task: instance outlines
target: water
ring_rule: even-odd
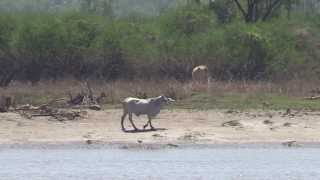
[[[133,150],[102,148],[54,148],[50,149],[32,148],[10,148],[6,149],[0,149],[0,179],[30,179],[34,180],[41,179],[50,179],[54,180],[59,179],[73,179],[77,180],[86,179],[178,179],[231,179],[237,180],[242,179],[247,180],[260,179],[300,179],[320,179],[320,157],[318,148],[199,148],[148,150],[137,149]]]

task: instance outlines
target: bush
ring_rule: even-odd
[[[77,79],[86,79],[90,78],[111,81],[119,79],[152,79],[173,78],[183,82],[191,79],[191,70],[195,65],[204,64],[208,65],[212,75],[215,79],[260,80],[284,80],[292,78],[303,78],[318,77],[320,64],[318,60],[320,56],[319,46],[320,40],[318,33],[320,28],[318,18],[305,19],[297,15],[296,19],[291,20],[281,17],[265,22],[250,24],[239,22],[235,19],[221,23],[217,23],[218,14],[203,5],[192,6],[188,5],[170,9],[157,16],[147,17],[139,15],[133,17],[106,17],[101,15],[69,11],[56,13],[40,12],[17,12],[13,14],[1,12],[0,21],[0,66],[0,86],[6,86],[14,79],[35,83],[42,79],[59,79],[72,76]]]
[[[17,73],[19,69],[19,62],[14,53],[12,49],[13,49],[12,45],[14,37],[14,33],[16,30],[16,24],[15,20],[13,16],[9,14],[4,14],[0,16],[0,65],[1,69],[0,70],[0,87],[7,86],[13,79]]]

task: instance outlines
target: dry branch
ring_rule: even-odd
[[[72,106],[78,106],[87,107],[94,110],[100,110],[101,108],[99,104],[102,100],[105,96],[106,97],[105,93],[101,93],[100,96],[95,96],[93,95],[93,91],[91,87],[89,82],[87,82],[81,85],[82,89],[80,94],[79,92],[73,99],[73,97],[71,93],[69,93],[70,100],[67,103]]]
[[[9,109],[12,104],[12,99],[11,97],[1,96],[0,97],[0,112],[8,112]]]
[[[69,100],[66,98],[55,99],[39,106],[33,106],[28,104],[20,106],[14,109],[18,113],[30,119],[33,117],[44,117],[48,116],[61,121],[69,120],[73,120],[78,117],[82,117],[82,115],[87,112],[80,110],[84,108],[95,110],[101,110],[101,106],[99,104],[104,97],[106,97],[105,93],[101,93],[99,97],[95,97],[89,83],[82,84],[84,89],[80,90],[82,91],[75,96],[69,93]],[[62,106],[56,102],[64,101]],[[0,106],[1,104],[1,98],[0,100]]]
[[[57,120],[62,121],[69,120],[73,120],[77,118],[78,117],[83,117],[81,116],[87,112],[85,111],[76,110],[66,109],[60,109],[47,106],[45,107],[47,108],[41,108],[41,106],[37,107],[33,106],[28,106],[27,105],[22,108],[19,108],[18,111],[21,115],[30,119],[33,117],[48,117],[46,116],[52,117]]]
[[[305,100],[315,100],[320,99],[320,96],[313,96],[309,97],[304,97]]]

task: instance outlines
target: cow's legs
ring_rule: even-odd
[[[146,129],[148,127],[150,119],[149,120],[149,115],[148,117],[148,121],[147,122],[143,127],[143,129]]]
[[[149,124],[149,119],[148,121],[143,127],[143,129],[146,129]]]
[[[134,124],[132,118],[132,113],[129,113],[129,119],[132,125],[136,132],[138,129]]]
[[[124,111],[122,116],[121,119],[121,126],[123,131],[125,131],[124,124],[124,120],[128,113],[125,111]]]
[[[149,122],[149,124],[152,130],[155,129],[152,125],[151,123],[152,117],[148,115],[148,122],[145,126],[144,127],[148,125]]]

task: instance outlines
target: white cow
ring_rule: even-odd
[[[134,114],[137,116],[142,115],[146,115],[148,116],[148,120],[147,124],[143,126],[144,130],[148,125],[149,124],[151,129],[153,130],[154,128],[151,123],[151,119],[155,117],[160,111],[162,104],[164,103],[169,104],[167,103],[172,102],[176,101],[163,95],[160,96],[146,99],[142,99],[130,97],[127,98],[122,101],[123,107],[123,114],[121,118],[121,122],[122,130],[125,131],[124,124],[124,120],[128,113],[129,115],[129,119],[135,131],[139,130],[138,129],[134,124],[132,120],[132,114]]]
[[[192,74],[192,78],[194,83],[203,84],[208,84],[209,75],[209,71],[207,66],[203,65],[200,65],[193,68]]]

